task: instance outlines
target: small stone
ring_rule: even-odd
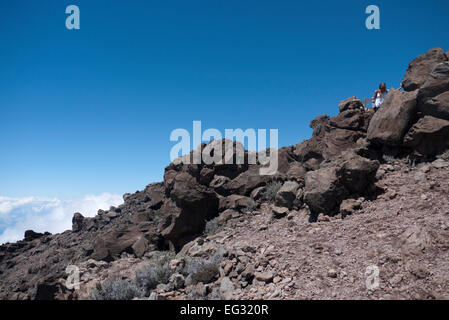
[[[403,278],[401,274],[396,274],[393,278],[389,280],[390,285],[392,285],[394,287],[398,285],[402,280]]]
[[[228,276],[231,271],[233,267],[233,266],[232,262],[227,262],[223,270],[225,275]]]
[[[357,210],[361,208],[361,203],[358,201],[354,199],[346,199],[344,200],[343,200],[340,206],[340,213],[342,213],[344,215],[349,215],[353,213]]]
[[[390,191],[388,194],[388,198],[391,199],[392,199],[396,198],[397,194],[395,191]]]
[[[376,179],[379,180],[383,178],[385,174],[385,170],[381,169],[379,169],[376,173]]]
[[[248,264],[250,265],[247,265],[243,272],[241,274],[242,278],[246,280],[247,281],[252,281],[252,280],[254,277],[255,270],[253,265],[252,264]]]
[[[272,272],[257,272],[255,275],[256,279],[263,282],[268,283],[269,283],[273,280],[274,276]]]
[[[174,259],[172,260],[171,260],[169,264],[169,268],[170,270],[174,270],[183,265],[184,261],[181,259]]]
[[[176,273],[171,276],[169,282],[173,283],[174,289],[177,290],[184,287],[185,281],[184,276],[180,274]]]
[[[269,299],[273,299],[279,296],[280,295],[280,291],[279,289],[277,290],[272,294],[270,295]]]
[[[119,215],[118,212],[115,211],[115,209],[114,207],[114,211],[110,211],[105,215],[106,217],[111,219],[115,218]]]
[[[329,276],[327,277],[333,278],[337,278],[338,275],[336,270],[334,269],[329,269],[327,275]]]
[[[294,210],[292,211],[287,215],[287,219],[290,220],[291,220],[295,217],[298,216],[298,211]]]
[[[449,163],[448,162],[443,160],[444,159],[439,159],[435,160],[432,164],[434,168],[439,169],[444,168],[448,166],[449,166]]]
[[[283,217],[286,216],[289,210],[288,208],[274,206],[272,209],[272,211],[273,217],[278,219]]]
[[[317,220],[319,221],[317,222],[329,222],[330,220],[329,216],[325,215],[322,213],[320,213]]]
[[[158,296],[157,292],[153,291],[153,293],[152,291],[149,297],[148,300],[158,300]]]

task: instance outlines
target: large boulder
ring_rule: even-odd
[[[376,112],[371,120],[368,128],[367,137],[369,141],[379,144],[391,146],[397,146],[401,145],[404,136],[414,121],[416,116],[417,102],[417,97],[418,91],[408,92],[404,92],[393,89],[389,91],[389,92],[385,100],[380,109]]]
[[[423,100],[427,98],[436,96],[444,92],[449,91],[449,61],[445,61],[436,65],[421,88],[419,90],[419,99]]]
[[[215,175],[211,182],[209,183],[209,187],[213,189],[216,192],[220,194],[224,194],[225,192],[224,188],[223,187],[226,183],[230,181],[230,180],[228,177],[224,176],[219,176]]]
[[[241,210],[248,207],[251,198],[245,196],[237,195],[229,195],[231,196],[221,198],[219,202],[219,212],[226,211],[224,210],[230,209],[237,210]]]
[[[249,196],[252,190],[256,189],[258,187],[266,185],[270,181],[272,177],[267,175],[260,175],[260,166],[251,166],[248,170],[242,173],[238,176],[232,180],[223,185],[223,189],[225,190],[226,194],[237,194],[242,195]]]
[[[188,173],[181,171],[173,178],[171,190],[170,188],[169,192],[170,201],[166,201],[162,206],[160,210],[164,216],[169,216],[167,226],[162,232],[163,237],[171,242],[176,250],[179,250],[183,245],[191,240],[203,231],[205,225],[205,221],[209,220],[218,215],[218,207],[219,201],[215,192],[197,182],[195,178]]]
[[[132,253],[134,249],[133,250],[133,245],[137,243],[143,236],[139,231],[134,228],[125,226],[111,231],[97,238],[94,244],[94,251],[92,257],[97,260],[104,260],[108,261],[116,259],[121,253],[126,252]],[[140,252],[135,255],[140,255]]]
[[[285,147],[278,149],[278,175],[284,175],[289,171],[292,166],[295,166],[299,164],[297,155],[294,153],[295,149],[294,146],[288,146],[290,147]]]
[[[341,101],[338,105],[340,112],[343,112],[347,110],[353,110],[357,109],[361,110],[365,109],[362,103],[357,97],[353,96],[353,97],[348,98]]]
[[[303,164],[298,162],[293,162],[295,163],[291,163],[286,173],[287,180],[288,179],[292,179],[303,184],[305,176],[307,172],[307,171]]]
[[[419,120],[416,124],[415,123],[404,138],[404,145],[412,148],[424,155],[434,156],[443,152],[449,149],[449,121],[428,116],[425,116]]]
[[[434,69],[435,65],[441,62],[449,60],[441,48],[435,48],[430,50],[426,53],[417,57],[412,61],[410,63],[404,77],[402,81],[402,86],[405,91],[413,91],[420,88],[426,81],[429,74]]]
[[[343,199],[344,199],[348,196],[348,192],[340,182],[337,173],[337,168],[333,167],[329,167],[327,168],[323,168],[315,171],[311,171],[306,174],[305,181],[305,186],[304,201],[309,207],[312,213],[318,214],[320,213],[333,214]]]
[[[165,199],[165,191],[164,187],[162,183],[155,183],[147,186],[143,192],[144,192],[144,202],[146,202],[147,206],[147,208],[156,209],[160,208],[160,207]]]
[[[45,235],[46,234],[40,233],[38,233],[32,230],[26,230],[24,234],[24,241],[32,241],[41,237]],[[50,233],[45,233],[48,234]]]
[[[449,90],[435,97],[429,98],[423,101],[419,104],[418,109],[423,115],[427,115],[442,119],[449,120]]]
[[[331,215],[337,211],[342,201],[351,195],[359,195],[364,194],[369,186],[375,181],[375,176],[380,163],[361,157],[351,150],[344,153],[333,161],[330,166],[306,173],[305,186],[304,201],[315,215],[321,213]]]
[[[323,154],[324,159],[329,159],[338,155],[345,151],[357,147],[357,142],[360,138],[364,138],[365,134],[361,131],[357,131],[337,128],[328,126],[327,128],[326,135],[323,140],[324,147]]]
[[[377,162],[360,156],[351,151],[343,153],[340,162],[337,166],[338,169],[337,174],[340,181],[351,194],[358,194],[363,193],[366,189],[375,179],[376,173],[379,167],[379,163]]]
[[[331,118],[329,124],[334,127],[341,129],[352,130],[366,132],[370,121],[374,113],[371,108],[365,112],[364,110],[358,109],[349,109],[351,110],[346,110]]]
[[[81,214],[82,213],[76,212],[73,217],[72,220],[72,231],[75,232],[81,231],[83,229],[85,217]]]
[[[177,203],[179,207],[183,207],[185,205],[192,205],[197,204],[203,201],[206,197],[212,193],[204,186],[199,184],[195,178],[186,172],[179,172],[174,179],[173,186],[170,191],[170,197]]]
[[[297,182],[293,181],[286,181],[282,186],[277,193],[275,197],[275,203],[277,206],[284,207],[291,209],[293,206],[294,200],[296,199],[296,195],[298,190],[300,186]]]

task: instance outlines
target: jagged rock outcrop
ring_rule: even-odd
[[[83,229],[84,225],[84,217],[81,213],[77,212],[78,213],[75,213],[72,219],[72,231],[77,232]]]
[[[357,102],[358,99],[349,98],[340,103],[342,111],[338,115],[331,118],[325,115],[318,117],[311,121],[310,126],[313,130],[312,138],[297,145],[294,152],[298,159],[307,170],[314,170],[318,169],[321,162],[332,158],[338,155],[342,152],[356,147],[359,140],[366,137],[367,128],[370,121],[375,113],[371,110],[366,111],[360,108]],[[351,107],[351,103],[356,105]]]
[[[402,81],[402,86],[405,91],[413,91],[420,88],[426,81],[429,73],[433,70],[436,65],[441,62],[447,61],[448,59],[444,52],[441,48],[430,49],[427,53],[419,56],[410,62],[408,68]]]
[[[44,236],[51,235],[51,234],[47,232],[43,233],[38,233],[32,230],[26,230],[24,234],[24,241],[32,241],[36,239],[40,238]]]

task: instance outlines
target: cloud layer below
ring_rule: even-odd
[[[42,198],[36,197],[14,198],[0,196],[0,244],[7,242],[12,242],[23,239],[25,230],[31,229],[37,232],[43,232],[48,231],[52,233],[59,233],[71,228],[71,221],[74,213],[79,212],[88,217],[94,217],[99,209],[107,210],[111,206],[117,206],[123,202],[122,196],[114,194],[105,193],[98,195],[87,195],[79,199],[65,200],[61,200],[57,198]]]

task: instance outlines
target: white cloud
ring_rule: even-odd
[[[43,232],[48,231],[52,233],[59,233],[71,228],[71,221],[74,213],[79,212],[88,217],[94,217],[99,209],[107,210],[111,206],[117,206],[123,202],[121,195],[104,193],[99,195],[87,195],[80,199],[66,200],[61,200],[57,198],[43,198],[35,197],[15,198],[0,196],[0,243],[11,242],[23,239],[24,232],[29,229],[39,232]]]

